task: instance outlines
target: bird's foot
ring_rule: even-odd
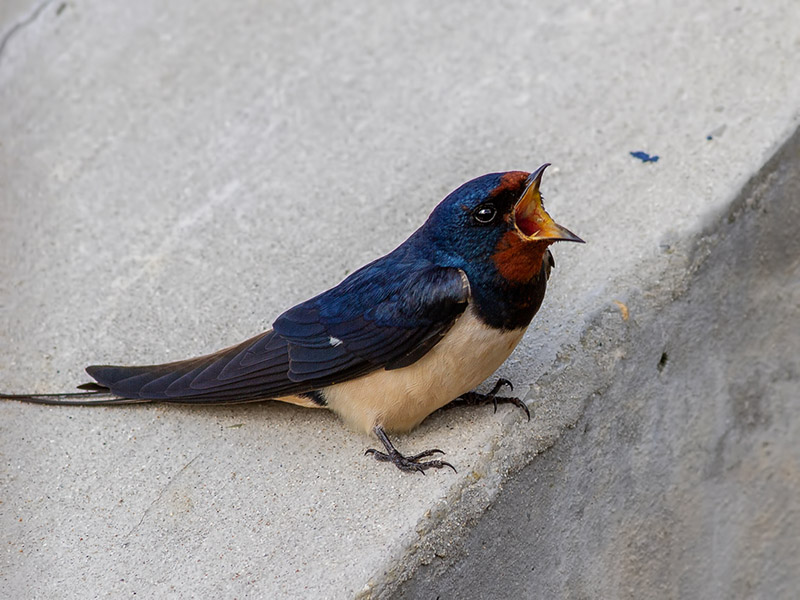
[[[407,472],[420,472],[424,475],[426,469],[448,467],[457,472],[455,468],[448,462],[437,459],[426,461],[420,460],[439,454],[444,454],[443,450],[435,449],[427,450],[411,456],[404,456],[394,447],[382,427],[376,426],[373,431],[383,444],[387,452],[382,452],[372,448],[366,450],[365,455],[372,454],[376,460],[392,463],[401,470]]]
[[[494,406],[494,411],[496,414],[498,403],[510,403],[524,410],[529,422],[531,417],[529,409],[525,403],[520,399],[516,397],[497,396],[497,392],[506,384],[513,392],[513,384],[508,380],[503,378],[499,378],[490,392],[485,394],[476,392],[468,392],[453,401],[469,405],[486,404],[484,403],[492,402]]]

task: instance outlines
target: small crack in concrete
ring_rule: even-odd
[[[123,537],[126,539],[132,535],[142,524],[153,507],[159,502],[166,492],[183,473],[202,455],[202,453],[198,454],[187,463],[167,482],[158,495],[145,510],[137,524]]]
[[[0,40],[0,61],[2,61],[3,54],[8,43],[12,37],[22,29],[34,22],[49,5],[53,3],[54,0],[45,0],[27,17],[14,25],[4,34]]]

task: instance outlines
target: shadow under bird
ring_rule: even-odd
[[[47,404],[98,405],[150,402],[217,404],[276,400],[314,408],[329,408],[356,430],[376,434],[385,451],[370,449],[366,452],[407,472],[453,466],[432,456],[443,453],[437,448],[406,457],[391,442],[387,433],[410,431],[436,410],[450,403],[512,402],[528,412],[527,406],[517,398],[496,396],[499,389],[510,382],[501,379],[488,395],[470,391],[493,373],[516,347],[542,302],[554,260],[548,246],[557,241],[583,242],[579,237],[554,222],[544,208],[539,186],[547,163],[532,173],[517,171],[488,174],[469,181],[448,195],[433,211],[425,223],[395,250],[355,271],[335,287],[289,309],[274,321],[272,329],[241,343],[209,355],[171,363],[146,366],[90,366],[85,370],[96,382],[79,386],[83,392],[33,395],[0,394],[0,398]]]

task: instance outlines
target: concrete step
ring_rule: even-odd
[[[457,597],[488,597],[495,581],[522,576],[519,593],[569,596],[594,589],[638,597],[744,597],[749,589],[771,599],[798,582],[784,517],[798,510],[797,416],[785,388],[797,381],[797,352],[797,247],[788,231],[796,230],[797,129],[800,124],[800,4],[792,0],[644,5],[611,0],[533,7],[527,3],[312,3],[119,2],[57,1],[38,4],[14,1],[0,15],[0,282],[0,390],[8,392],[63,392],[84,381],[87,363],[143,364],[181,359],[230,345],[266,329],[277,315],[401,243],[449,190],[482,173],[553,164],[542,185],[550,214],[589,243],[555,247],[556,267],[545,303],[519,348],[497,374],[513,380],[534,413],[530,424],[512,407],[443,410],[397,441],[401,449],[442,448],[459,470],[412,477],[362,455],[375,440],[350,432],[331,414],[288,406],[71,408],[0,403],[1,581],[10,598],[207,597],[331,598],[450,595],[436,585],[471,570]],[[480,546],[514,539],[493,569],[482,569]],[[773,508],[731,500],[751,488],[782,500]],[[715,571],[706,587],[683,571],[692,560]],[[733,349],[752,333],[767,359]],[[745,531],[761,543],[778,538],[777,551],[746,547]],[[745,299],[754,284],[773,317]],[[690,515],[675,508],[681,498],[706,503]],[[674,529],[666,557],[647,552]],[[617,553],[621,559],[611,578],[603,569]],[[630,154],[641,150],[659,161],[646,163]],[[709,476],[690,493],[698,468]],[[694,363],[713,353],[707,370]]]

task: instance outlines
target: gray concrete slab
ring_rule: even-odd
[[[447,560],[448,545],[468,535],[471,523],[496,497],[507,477],[555,442],[585,411],[587,390],[555,375],[574,368],[582,355],[605,361],[603,348],[581,344],[593,322],[656,281],[667,294],[681,285],[667,267],[681,247],[718,221],[746,182],[800,125],[800,5],[791,0],[738,4],[691,1],[677,7],[582,0],[568,6],[532,7],[525,3],[328,3],[86,2],[49,3],[0,13],[3,32],[24,20],[0,53],[0,378],[3,391],[62,391],[84,380],[85,364],[161,362],[210,351],[260,332],[285,308],[339,281],[350,271],[401,242],[449,190],[480,173],[554,163],[543,186],[552,215],[589,242],[585,247],[556,247],[557,266],[545,304],[521,346],[499,372],[516,382],[535,410],[530,426],[512,409],[445,411],[399,441],[406,448],[443,447],[460,471],[411,478],[360,456],[371,440],[348,431],[331,415],[276,405],[224,408],[147,407],[71,409],[0,403],[2,589],[10,597],[84,597],[136,595],[167,597],[339,597],[388,595],[422,563]],[[659,155],[659,162],[644,164],[629,156],[636,149]]]
[[[555,377],[583,391],[589,399],[579,421],[550,449],[509,480],[490,509],[449,554],[451,559],[432,561],[397,589],[397,598],[735,598],[794,599],[800,586],[800,443],[800,239],[797,235],[800,211],[800,129],[717,222],[696,239],[681,241],[676,253],[690,259],[670,261],[665,284],[655,281],[628,298],[629,320],[620,319],[612,307],[599,316],[580,341],[583,348],[603,346],[606,360],[596,360],[587,352]]]

